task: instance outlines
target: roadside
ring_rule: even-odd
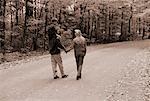
[[[2,63],[1,61],[0,64],[0,70],[3,69],[7,69],[12,67],[18,64],[18,65],[23,63],[27,63],[28,62],[37,60],[47,57],[48,53],[49,52],[43,52],[45,53],[41,52],[37,52],[33,51],[34,52],[30,52],[27,54],[22,54],[18,52],[11,53],[7,53],[5,57],[6,59],[6,61]]]
[[[127,66],[126,70],[124,72],[124,77],[123,75],[122,79],[118,80],[118,82],[113,85],[110,86],[107,90],[108,95],[105,101],[150,101],[150,47],[149,47],[138,53]]]

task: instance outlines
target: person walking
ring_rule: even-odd
[[[82,67],[84,59],[84,58],[86,54],[87,49],[86,48],[86,41],[84,37],[82,35],[81,31],[77,29],[75,31],[75,38],[73,40],[73,44],[69,50],[67,51],[69,51],[74,48],[74,53],[76,61],[77,69],[77,75],[76,80],[82,79],[81,78],[82,71]]]
[[[62,49],[67,53],[66,49],[64,48],[60,41],[57,37],[57,31],[55,27],[56,26],[52,26],[48,29],[49,43],[49,52],[51,55],[51,60],[53,73],[54,79],[58,79],[59,77],[57,73],[57,66],[58,64],[61,74],[62,78],[65,78],[69,76],[64,73],[64,69],[62,60],[61,55],[61,50],[59,49]]]

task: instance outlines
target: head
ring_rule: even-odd
[[[82,34],[80,30],[78,29],[76,29],[75,32],[75,36],[78,37],[82,36]]]
[[[57,24],[58,23],[58,19],[56,18],[52,18],[51,21],[53,24]]]
[[[53,38],[55,38],[57,33],[57,31],[54,26],[51,26],[48,30],[48,34],[50,39]]]

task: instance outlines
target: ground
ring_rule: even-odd
[[[53,76],[52,72],[50,59],[50,55],[46,55],[26,61],[22,60],[23,61],[18,61],[11,63],[7,63],[0,65],[0,82],[1,80],[0,89],[0,101],[85,101],[139,101],[143,101],[138,99],[132,100],[129,98],[133,98],[138,95],[142,97],[141,92],[147,91],[140,88],[135,91],[131,89],[137,87],[138,87],[139,82],[143,84],[143,88],[145,85],[145,81],[147,81],[149,77],[145,76],[142,80],[136,76],[138,72],[135,70],[148,70],[148,57],[150,44],[150,40],[144,40],[146,41],[141,41],[127,42],[117,43],[102,45],[96,45],[88,47],[88,51],[84,61],[83,72],[83,76],[81,80],[77,81],[75,80],[76,76],[76,68],[74,56],[72,50],[69,54],[62,53],[63,60],[65,73],[69,75],[69,78],[63,79],[53,80]],[[128,85],[126,85],[133,81],[138,81],[138,83],[131,83]],[[145,94],[149,94],[148,90]],[[137,92],[138,94],[134,93]],[[146,72],[141,72],[144,73]]]

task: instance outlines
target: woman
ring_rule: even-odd
[[[70,51],[73,47],[74,49],[74,53],[76,61],[77,69],[77,75],[76,80],[82,79],[81,78],[82,70],[83,60],[84,62],[84,57],[86,54],[86,41],[84,37],[82,35],[81,31],[77,29],[76,31],[75,29],[75,38],[73,40],[73,46],[72,44]]]

